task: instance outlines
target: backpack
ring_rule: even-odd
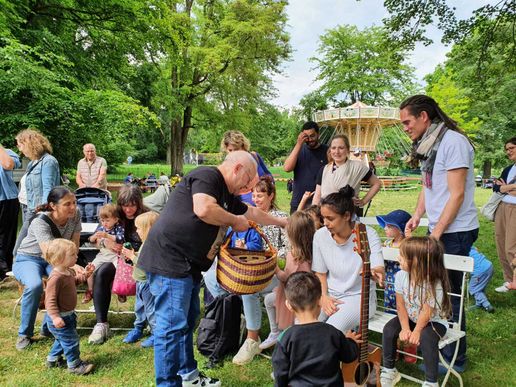
[[[200,353],[209,357],[208,368],[220,362],[227,354],[238,351],[240,344],[240,329],[242,309],[242,301],[239,295],[230,294],[216,297],[205,309],[205,316],[200,321],[198,330],[197,347]]]

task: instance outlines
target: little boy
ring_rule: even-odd
[[[119,221],[119,217],[116,205],[111,203],[103,206],[99,212],[100,224],[93,235],[88,240],[93,243],[98,243],[100,247],[100,251],[90,265],[94,270],[98,270],[101,265],[105,263],[113,263],[116,268],[118,258],[117,254],[110,249],[106,247],[104,243],[106,239],[116,242],[118,244],[123,244],[124,240],[124,228]],[[94,279],[92,275],[88,280],[88,289],[85,293],[82,303],[87,303],[91,301],[93,296],[93,285]]]
[[[71,269],[77,262],[77,248],[74,242],[64,239],[55,239],[48,243],[44,258],[54,267],[47,282],[45,301],[45,307],[50,320],[47,325],[55,340],[47,358],[47,368],[68,366],[68,372],[79,375],[85,375],[91,372],[94,368],[93,364],[82,361],[80,357],[79,342],[79,336],[76,329],[77,321],[75,309],[77,303],[76,282],[84,282],[85,278],[76,278],[76,273]],[[87,270],[86,276],[91,275]],[[66,357],[66,364],[62,356]]]
[[[281,333],[272,356],[272,361],[274,370],[275,386],[299,386],[318,385],[342,387],[343,381],[340,362],[353,362],[358,356],[359,350],[356,341],[360,336],[348,330],[345,337],[341,331],[328,324],[317,321],[320,313],[321,284],[316,275],[310,272],[296,272],[289,276],[285,285],[286,306],[296,315],[297,325],[293,325]]]
[[[490,303],[485,293],[486,288],[493,275],[493,265],[488,259],[473,246],[472,247],[469,254],[474,260],[474,266],[469,285],[469,293],[474,296],[476,303],[472,308],[480,308],[490,313],[494,313],[494,308]]]

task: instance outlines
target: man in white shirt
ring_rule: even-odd
[[[83,152],[85,157],[78,162],[77,169],[76,182],[79,187],[80,188],[88,187],[99,188],[107,191],[107,182],[106,178],[107,168],[107,163],[105,159],[96,155],[96,147],[92,144],[85,144],[83,147]]]

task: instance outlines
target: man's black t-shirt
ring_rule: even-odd
[[[249,208],[229,192],[221,173],[216,167],[199,167],[187,175],[174,189],[162,213],[150,231],[148,237],[143,246],[139,257],[138,264],[144,271],[175,278],[187,277],[190,273],[195,279],[201,279],[201,272],[209,269],[224,237],[227,227],[223,227],[207,224],[197,217],[193,211],[193,194],[203,193],[215,198],[218,204],[227,211],[236,215],[243,215]]]
[[[354,341],[345,337],[343,333],[331,325],[320,322],[306,324],[293,325],[284,332],[277,342],[272,358],[275,381],[275,386],[282,387],[310,386],[343,387],[343,381],[340,362],[349,363],[358,358],[358,346]]]
[[[322,143],[317,149],[311,149],[305,144],[303,144],[294,169],[294,180],[293,193],[291,203],[291,207],[296,208],[301,200],[304,193],[307,191],[313,192],[315,189],[317,175],[321,167],[327,163],[327,154],[328,146]]]

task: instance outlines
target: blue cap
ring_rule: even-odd
[[[379,225],[383,228],[387,225],[391,225],[398,228],[403,234],[405,229],[406,224],[411,217],[409,213],[403,210],[395,210],[386,215],[382,215],[376,216]]]

